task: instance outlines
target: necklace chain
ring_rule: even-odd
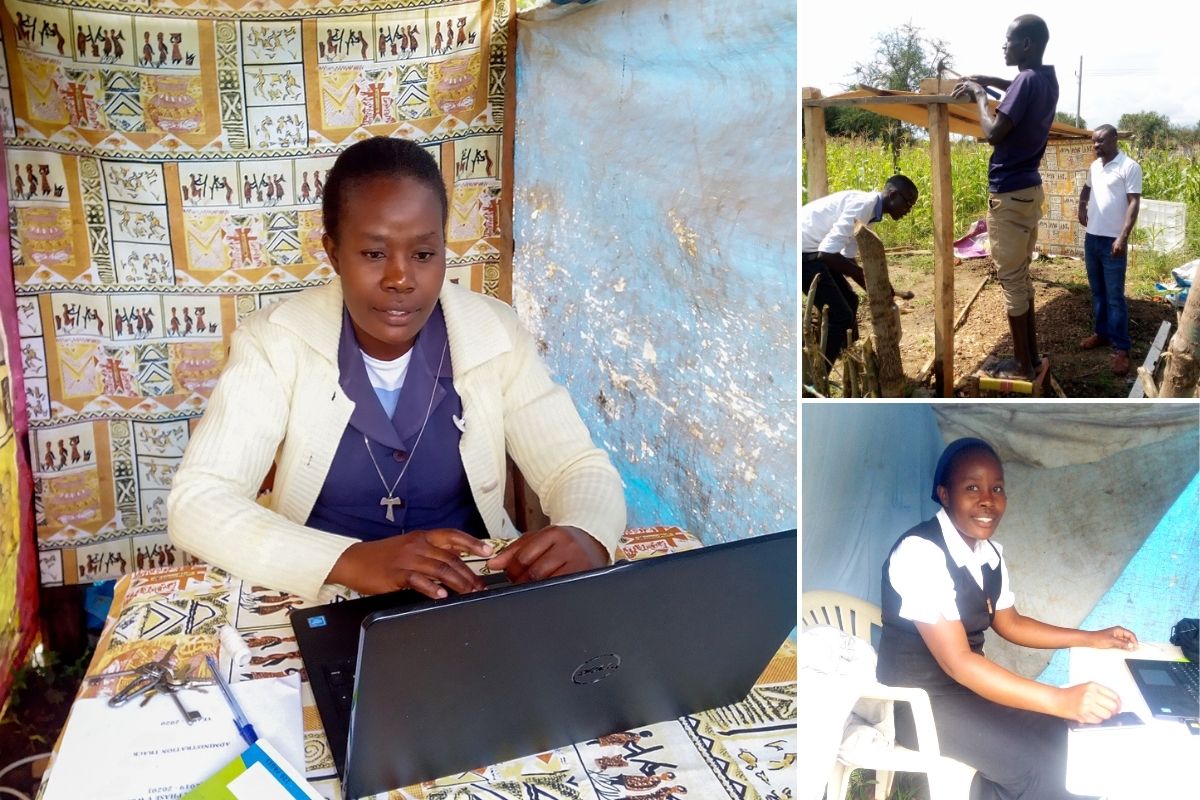
[[[394,496],[395,491],[405,474],[419,444],[430,418],[438,384],[438,379],[443,366],[448,346],[448,340],[444,345],[437,371],[434,376],[433,386],[426,413],[417,437],[407,459],[394,483],[389,487],[371,448],[367,435],[363,433],[363,441],[372,463],[387,493],[385,497],[381,498],[380,505],[387,507],[386,516],[389,521],[394,521],[393,506],[398,500]]]

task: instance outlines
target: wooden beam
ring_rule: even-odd
[[[807,177],[807,190],[806,203],[828,195],[827,161],[826,152],[825,113],[821,106],[806,107],[803,111],[803,136]],[[810,87],[803,87],[802,92],[803,101],[815,100],[821,97],[820,90]]]
[[[951,95],[909,95],[874,95],[845,98],[822,98],[802,99],[802,107],[807,108],[819,108],[868,105],[908,105],[917,106],[926,105],[930,106],[942,104],[969,104],[973,102],[965,97],[955,97]]]
[[[952,397],[954,389],[954,337],[953,202],[949,137],[950,128],[949,113],[946,104],[935,104],[928,107],[931,156],[931,179],[933,223],[935,343],[935,385],[943,397]]]
[[[1142,376],[1143,372],[1150,376],[1151,380],[1157,368],[1160,355],[1166,344],[1171,327],[1170,321],[1163,321],[1140,369],[1138,371],[1139,376]],[[1146,396],[1143,380],[1136,380],[1128,397],[1132,399],[1140,399]]]
[[[899,312],[892,298],[892,289],[889,278],[883,245],[877,234],[860,222],[855,225],[855,234],[864,275],[869,302],[874,345],[879,367],[878,374],[882,397],[903,397],[905,382],[899,347],[901,332]]]

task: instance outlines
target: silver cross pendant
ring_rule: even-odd
[[[386,506],[386,519],[390,522],[394,522],[394,507],[404,508],[404,500],[398,497],[386,496],[381,498],[380,503],[381,506]]]

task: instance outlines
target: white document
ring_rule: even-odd
[[[108,707],[106,697],[78,699],[73,706],[58,753],[53,760],[42,800],[175,800],[218,771],[248,747],[235,728],[232,711],[217,686],[209,686],[204,693],[184,689],[178,696],[186,708],[200,712],[203,717],[189,726],[169,696],[156,695],[142,708],[138,698],[118,708]],[[243,681],[230,686],[259,737],[268,741],[302,776],[304,772],[302,713],[299,676]]]

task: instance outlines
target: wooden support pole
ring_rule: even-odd
[[[1200,295],[1193,286],[1188,296],[1176,333],[1171,339],[1168,350],[1164,354],[1166,365],[1158,393],[1158,397],[1195,397],[1200,383]]]
[[[1139,380],[1135,381],[1129,395],[1130,399],[1139,399],[1145,397],[1157,397],[1157,387],[1154,383],[1153,377],[1156,372],[1161,354],[1167,345],[1167,339],[1170,334],[1171,324],[1164,320],[1160,325],[1159,329],[1142,365],[1137,370]],[[1150,392],[1145,391],[1148,385]]]
[[[935,341],[935,387],[941,396],[952,397],[954,389],[954,338],[953,203],[949,138],[950,125],[947,105],[938,103],[929,106],[929,127],[931,154],[931,177],[933,224]]]
[[[826,141],[824,108],[817,106],[803,106],[803,137],[807,175],[807,193],[806,202],[810,202],[828,194]],[[816,100],[822,98],[819,89],[805,86],[802,90],[802,100]]]
[[[855,234],[864,275],[870,308],[875,351],[879,365],[878,373],[880,388],[883,397],[900,397],[904,395],[905,382],[899,348],[901,331],[899,313],[892,299],[892,289],[888,275],[883,245],[877,234],[861,223],[855,225]]]

